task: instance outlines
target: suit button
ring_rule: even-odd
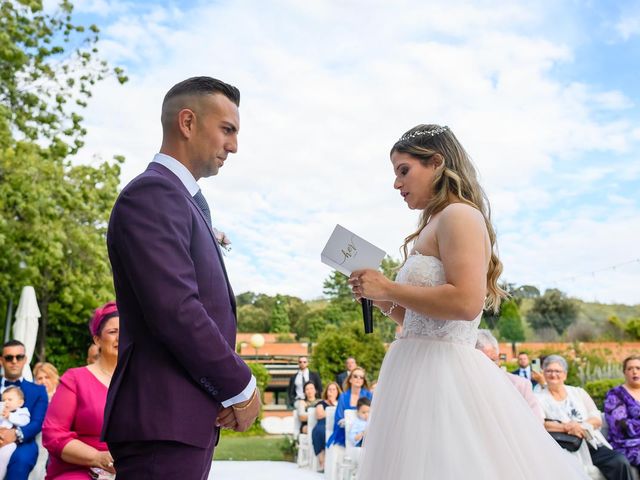
[[[214,387],[211,391],[211,392],[214,396],[218,394],[219,393],[218,390],[217,391]]]
[[[201,376],[200,383],[205,384],[207,381],[206,377],[202,377]]]

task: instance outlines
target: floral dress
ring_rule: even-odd
[[[625,389],[623,384],[608,391],[605,400],[604,407],[605,417],[609,428],[608,437],[609,441],[614,449],[624,454],[632,465],[640,466],[640,403]]]

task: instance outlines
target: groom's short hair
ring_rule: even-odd
[[[161,121],[164,128],[168,127],[171,123],[175,114],[183,108],[189,108],[189,98],[215,94],[222,94],[239,107],[240,99],[240,92],[237,88],[220,80],[211,77],[203,76],[189,78],[178,83],[171,88],[164,97],[162,108]],[[180,97],[185,101],[177,104],[173,101]]]

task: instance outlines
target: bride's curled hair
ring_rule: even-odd
[[[491,244],[491,258],[488,266],[486,307],[497,311],[502,298],[506,296],[506,292],[498,286],[498,279],[504,268],[497,255],[496,235],[491,222],[490,206],[487,196],[478,181],[476,170],[468,155],[451,130],[447,127],[431,124],[421,124],[404,133],[392,148],[390,154],[395,152],[408,154],[416,158],[425,166],[430,165],[435,160],[442,160],[442,168],[436,169],[433,197],[420,216],[418,229],[405,239],[402,249],[405,261],[408,255],[408,245],[417,238],[432,216],[443,210],[450,202],[450,193],[462,202],[479,210],[484,217]]]

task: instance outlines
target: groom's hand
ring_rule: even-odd
[[[237,427],[237,423],[235,415],[233,409],[230,405],[229,407],[223,408],[218,414],[216,421],[216,426],[223,428],[231,429],[235,430]]]
[[[241,432],[246,431],[254,422],[259,415],[261,404],[259,390],[256,388],[248,401],[243,402],[230,406],[233,410],[237,424],[235,430]]]

